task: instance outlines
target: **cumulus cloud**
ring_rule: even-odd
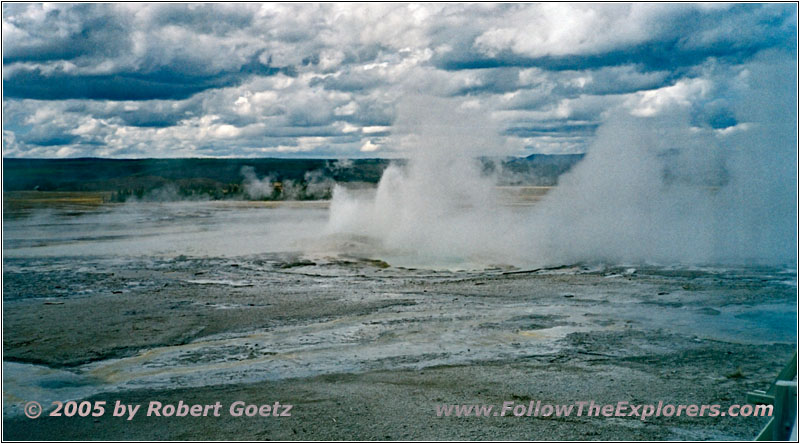
[[[611,110],[625,103],[644,116],[676,104],[690,107],[692,126],[740,132],[748,126],[738,118],[735,89],[729,76],[744,76],[740,67],[763,60],[765,52],[782,60],[796,60],[797,11],[793,4],[694,5],[690,4],[22,4],[3,4],[3,152],[13,157],[106,156],[110,157],[249,156],[306,156],[313,157],[406,156],[404,145],[393,143],[399,104],[407,97],[421,95],[455,99],[478,106],[477,113],[491,119],[501,143],[519,156],[536,152],[583,152]]]

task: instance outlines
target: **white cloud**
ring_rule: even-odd
[[[475,39],[476,46],[487,55],[493,56],[502,51],[507,50],[530,57],[538,57],[550,55],[583,54],[590,54],[608,50],[621,45],[632,45],[648,40],[661,30],[658,22],[665,19],[678,8],[663,8],[648,4],[590,4],[547,3],[535,5],[521,10],[500,26],[489,29]]]
[[[636,93],[636,94],[629,103],[631,107],[631,114],[635,116],[644,117],[648,117],[656,115],[668,108],[675,106],[687,107],[694,101],[705,96],[711,87],[710,82],[704,79],[692,79],[694,80],[680,81],[674,85],[658,89]]]
[[[736,112],[743,105],[730,98],[754,82],[745,69],[726,69],[745,63],[763,48],[786,49],[786,35],[796,35],[796,14],[785,5],[744,5],[709,8],[703,5],[647,4],[268,4],[84,4],[4,4],[4,153],[16,155],[109,155],[113,156],[240,155],[269,152],[292,153],[334,152],[342,156],[399,150],[380,138],[396,130],[397,107],[410,95],[453,97],[454,101],[488,122],[497,143],[551,152],[573,151],[585,145],[590,134],[534,134],[523,130],[600,124],[620,102],[636,116],[655,116],[674,106],[686,108],[719,99]],[[567,67],[529,61],[540,56],[576,60]],[[93,91],[108,88],[109,97],[64,96],[64,91]],[[41,82],[17,86],[18,81],[39,74]],[[136,96],[140,89],[153,88],[158,98]],[[169,93],[187,85],[197,87],[173,98]],[[639,53],[648,45],[667,52],[655,54]],[[791,47],[779,57],[797,59]],[[445,63],[464,60],[469,69]],[[719,133],[735,132],[741,121]],[[68,85],[70,78],[85,81]],[[726,58],[719,51],[733,51]]]
[[[365,134],[370,134],[383,132],[387,132],[391,130],[391,127],[387,126],[366,126],[362,128],[362,132]]]
[[[360,150],[362,152],[372,152],[377,151],[380,147],[379,145],[373,144],[371,140],[367,140],[361,145]]]

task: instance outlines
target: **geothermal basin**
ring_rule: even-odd
[[[751,440],[768,418],[693,417],[619,418],[593,417],[436,417],[436,406],[444,404],[501,404],[505,401],[567,403],[579,401],[732,405],[744,403],[747,391],[767,388],[796,347],[796,269],[792,266],[583,263],[530,267],[509,263],[485,263],[470,257],[421,258],[386,250],[370,237],[326,232],[328,213],[326,202],[249,203],[245,202],[144,202],[4,212],[3,303],[3,415],[5,439],[215,439],[412,440],[689,439]],[[84,400],[146,404],[150,401],[232,404],[293,403],[293,417],[265,420],[249,418],[153,418],[140,415],[129,422],[107,415],[97,418],[49,417],[52,401]],[[22,407],[32,399],[42,404],[45,413],[35,421],[24,417]]]

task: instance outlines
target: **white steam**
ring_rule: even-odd
[[[421,265],[448,264],[540,266],[584,262],[707,264],[794,263],[796,239],[796,74],[793,64],[759,62],[745,67],[739,77],[725,85],[724,94],[737,119],[737,125],[720,130],[692,122],[692,102],[702,102],[709,86],[683,89],[697,96],[673,98],[685,84],[679,84],[666,99],[651,95],[636,97],[611,112],[582,161],[560,179],[559,183],[540,203],[522,208],[503,205],[496,191],[497,177],[483,176],[475,157],[482,155],[502,155],[502,144],[489,118],[466,106],[441,99],[413,98],[402,103],[393,136],[396,145],[408,155],[408,164],[387,167],[375,193],[367,195],[335,187],[327,231],[333,234],[367,236],[376,254],[396,263]]]
[[[275,192],[275,181],[273,177],[269,176],[260,179],[255,172],[255,169],[251,166],[242,166],[241,173],[244,179],[243,182],[243,186],[244,192],[249,199],[259,200],[273,196]]]
[[[330,197],[335,182],[321,170],[306,171],[302,180],[297,181],[285,179],[279,182],[272,174],[260,179],[252,166],[243,166],[241,172],[243,179],[243,189],[246,197],[253,200],[275,199],[288,200],[304,200],[325,199]]]
[[[413,97],[402,102],[394,136],[396,144],[409,155],[408,164],[392,164],[385,170],[374,195],[364,195],[364,191],[350,191],[340,186],[335,187],[331,206],[329,228],[330,232],[362,235],[379,241],[378,247],[394,257],[405,257],[418,264],[459,263],[466,258],[470,261],[490,261],[504,240],[497,229],[504,221],[493,178],[483,176],[476,156],[487,153],[487,149],[501,146],[496,131],[485,116],[478,116],[475,111],[449,100]]]

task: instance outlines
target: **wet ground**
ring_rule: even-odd
[[[766,418],[661,417],[648,419],[591,417],[547,418],[439,418],[435,405],[544,401],[563,404],[577,401],[730,405],[744,402],[747,390],[767,388],[796,347],[796,271],[790,267],[720,267],[583,264],[525,270],[502,264],[485,267],[414,268],[393,257],[364,255],[366,239],[329,237],[307,249],[312,234],[322,232],[326,212],[322,203],[263,206],[211,202],[109,206],[75,212],[63,208],[6,218],[4,225],[3,300],[3,415],[5,439],[442,439],[606,439],[753,439]],[[27,418],[20,413],[25,402],[35,400],[48,407],[52,400],[86,399],[138,403],[149,401],[211,403],[293,403],[292,418],[137,418],[129,422],[108,415],[98,418]]]

